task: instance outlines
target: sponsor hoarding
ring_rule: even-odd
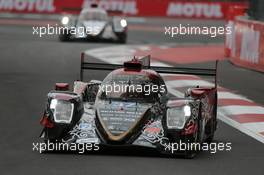
[[[167,0],[113,0],[98,0],[100,1],[92,0],[27,0],[0,0],[0,12],[19,13],[30,13],[53,14],[57,14],[65,12],[72,13],[78,13],[82,7],[89,7],[93,3],[97,3],[100,7],[110,11],[122,11],[125,15],[132,16],[153,16],[168,17],[191,18],[199,18],[218,19],[222,19],[226,17],[228,6],[239,5],[247,5],[243,2],[210,2],[198,1],[192,2],[181,0],[183,1]]]

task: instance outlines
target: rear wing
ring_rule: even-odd
[[[83,9],[88,8],[101,8],[96,4],[91,4],[91,6],[89,7],[83,7],[85,8],[79,7],[62,7],[62,11],[65,13],[75,14],[79,14]],[[108,16],[123,16],[125,15],[123,11],[121,10],[104,10],[107,12]]]
[[[150,66],[150,55],[144,57],[139,59],[140,60],[142,65],[142,69],[150,69],[155,71],[159,73],[176,74],[196,75],[205,76],[212,76],[214,77],[215,89],[217,86],[217,73],[218,59],[215,64],[215,68],[209,69],[197,68],[193,68],[173,67],[166,67],[154,66]],[[85,55],[83,52],[81,55],[81,63],[80,76],[80,80],[83,81],[83,76],[84,70],[103,70],[112,71],[116,69],[122,68],[125,66],[122,64],[118,64],[98,63],[93,63],[85,62],[84,59]]]

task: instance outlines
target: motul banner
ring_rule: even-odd
[[[12,12],[31,13],[52,13],[57,12],[57,8],[55,3],[54,0],[0,0],[0,11],[5,12]]]
[[[231,2],[210,2],[198,1],[192,2],[181,0],[183,1],[169,0],[0,0],[0,12],[21,13],[33,13],[52,14],[56,13],[57,14],[65,12],[72,13],[78,13],[81,8],[88,7],[93,3],[97,3],[100,8],[103,8],[109,11],[122,11],[125,15],[132,16],[151,16],[168,17],[193,18],[224,19],[227,13],[226,11],[229,6],[238,5],[247,5],[246,3],[238,2],[237,3]]]

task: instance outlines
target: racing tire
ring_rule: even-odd
[[[118,42],[122,44],[126,44],[126,39],[119,39],[119,41]]]
[[[209,128],[206,129],[209,130],[210,134],[209,135],[206,139],[205,142],[210,144],[213,140],[214,138],[214,134],[217,128],[217,109],[218,108],[214,107],[213,112],[214,115],[210,122],[210,124]],[[217,104],[214,105],[217,106]]]
[[[205,141],[205,142],[210,144],[213,140],[214,138],[214,134],[213,134],[209,136],[208,137]]]
[[[201,115],[201,104],[200,106],[198,119],[195,121],[197,125],[198,129],[194,135],[193,133],[192,140],[193,138],[192,142],[189,143],[194,143],[201,144],[203,142],[202,137],[203,137],[202,133],[203,129],[201,128],[203,125],[201,119],[200,121]],[[196,158],[194,157],[198,154],[199,150],[186,150],[184,156],[187,159],[191,159]]]
[[[192,159],[195,158],[198,153],[198,150],[185,150],[184,157],[184,158],[188,159]],[[188,143],[200,143],[199,140],[199,131],[198,131],[193,135],[192,135],[190,139],[191,139],[191,142],[185,142]],[[199,128],[199,122],[196,121],[198,125]]]
[[[62,30],[64,29],[60,30],[59,39],[59,40],[63,42],[70,41],[71,37],[70,39],[71,36],[70,31],[69,31],[66,29]]]
[[[206,143],[211,143],[213,141],[214,137],[215,128],[214,127],[215,123],[214,125],[215,121],[215,120],[213,117],[210,122],[209,120],[209,122],[211,126],[208,126],[206,129],[208,133],[207,138],[205,140]]]
[[[65,34],[61,34],[60,36],[59,34],[59,39],[60,41],[65,42],[70,41],[70,35]]]
[[[118,38],[118,43],[125,44],[126,44],[127,40],[127,36],[125,35],[120,35]]]
[[[197,153],[198,152],[192,151],[187,151],[184,156],[185,159],[194,159],[196,157]]]

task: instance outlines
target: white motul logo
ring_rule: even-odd
[[[219,4],[213,4],[195,3],[170,3],[167,10],[167,15],[170,16],[177,16],[182,17],[180,16],[193,17],[198,17],[217,18],[222,18],[223,16],[222,12],[221,11],[221,5]]]
[[[34,11],[34,10],[38,12],[54,12],[55,10],[54,3],[53,5],[53,0],[0,0],[0,10],[8,10],[13,11],[11,10],[22,11]]]
[[[91,7],[91,4],[96,3],[97,3],[99,7],[105,9],[105,10],[116,11],[121,11],[126,14],[135,15],[139,12],[138,11],[136,5],[136,1],[132,1],[114,0],[109,1],[107,0],[102,0],[98,2],[95,0],[84,0],[83,5],[82,7],[84,8]]]

